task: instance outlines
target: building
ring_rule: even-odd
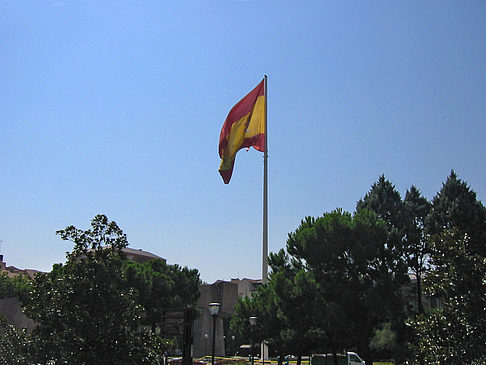
[[[128,248],[128,247],[121,250],[124,252],[128,259],[135,261],[139,263],[144,263],[152,259],[159,259],[166,263],[166,259],[165,259],[154,254],[146,251],[144,251],[141,249],[136,249]]]
[[[35,323],[23,313],[21,304],[18,298],[5,298],[0,300],[0,314],[4,316],[7,322],[19,328],[25,328],[30,331],[35,327]],[[31,269],[19,269],[13,266],[7,266],[3,255],[0,255],[0,273],[5,273],[11,278],[20,275],[24,275],[32,279],[39,271]]]
[[[212,284],[201,284],[200,289],[201,295],[197,304],[197,316],[194,322],[193,337],[193,357],[200,357],[212,354],[213,321],[209,312],[209,303],[216,302],[221,303],[220,311],[216,320],[215,341],[215,355],[220,356],[231,355],[225,353],[225,341],[232,341],[224,336],[228,334],[223,331],[228,325],[234,311],[238,298],[249,296],[256,291],[262,281],[245,278],[243,279],[231,279],[231,282],[219,280]]]
[[[20,301],[16,298],[7,298],[3,299],[0,299],[0,314],[6,317],[7,322],[14,325],[19,328],[26,328],[31,331],[35,327],[35,323],[23,313]],[[33,269],[20,269],[13,266],[8,266],[4,260],[3,255],[0,255],[0,273],[6,273],[8,277],[14,277],[20,275],[24,275],[32,279],[34,278],[37,273],[41,272]],[[123,251],[127,257],[127,258],[140,263],[143,263],[155,258],[166,262],[165,259],[146,251],[140,249],[124,248]]]
[[[230,283],[234,283],[238,285],[238,297],[243,297],[250,296],[255,292],[257,291],[259,286],[263,283],[261,279],[251,279],[247,278],[241,279],[235,278],[237,279],[231,279]]]
[[[32,279],[34,278],[36,274],[40,272],[40,271],[32,269],[20,269],[13,266],[7,266],[5,260],[4,262],[4,257],[1,253],[0,256],[0,273],[5,272],[10,277],[14,277],[20,275],[25,275]]]

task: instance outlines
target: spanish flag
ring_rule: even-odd
[[[261,152],[265,151],[265,83],[263,79],[259,84],[242,99],[231,109],[225,121],[220,134],[219,143],[219,155],[221,159],[219,170],[225,184],[228,184],[232,175],[236,154],[240,149],[252,147]]]

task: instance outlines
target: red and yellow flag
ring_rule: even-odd
[[[242,99],[231,109],[226,119],[221,131],[219,141],[219,154],[222,160],[219,169],[221,175],[225,184],[228,184],[232,175],[236,154],[240,149],[252,147],[261,152],[265,152],[265,90],[264,79]]]

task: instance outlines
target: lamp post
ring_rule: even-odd
[[[212,359],[211,364],[214,365],[215,347],[215,339],[216,325],[216,321],[218,316],[221,303],[215,302],[211,302],[213,303],[209,303],[209,311],[213,319],[213,323],[212,344]]]
[[[208,343],[207,344],[208,340],[208,333],[206,333],[204,334],[205,340],[205,355],[207,355],[208,351],[207,347]]]
[[[256,325],[257,321],[257,317],[255,316],[253,316],[249,318],[251,329],[251,334],[252,340],[251,349],[250,354],[251,352],[251,361],[252,365],[254,365],[254,329]]]

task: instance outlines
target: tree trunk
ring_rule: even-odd
[[[366,339],[367,338],[363,337],[360,342],[359,351],[360,356],[362,355],[366,364],[367,365],[373,365],[371,350],[370,349],[369,344]]]
[[[416,276],[417,286],[417,294],[418,310],[419,314],[422,314],[423,312],[422,293],[421,282],[421,275],[419,272]]]
[[[331,342],[331,348],[333,357],[333,361],[334,365],[338,365],[338,363],[336,347],[334,344],[334,343]]]

